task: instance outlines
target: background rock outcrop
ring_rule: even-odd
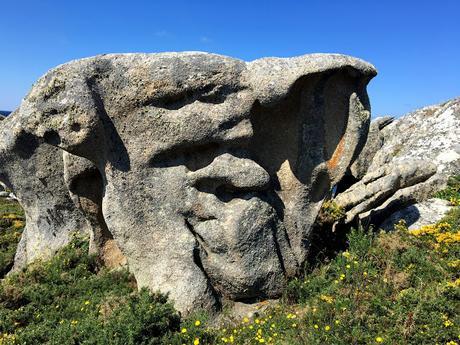
[[[373,224],[378,227],[384,222],[388,226],[387,218],[394,218],[398,215],[391,215],[408,206],[424,201],[446,185],[449,176],[460,174],[460,99],[457,98],[441,104],[422,108],[390,123],[388,118],[379,118],[374,121],[370,128],[379,128],[375,135],[370,133],[368,141],[361,155],[353,165],[349,174],[359,180],[354,184],[342,189],[335,199],[336,203],[347,211],[346,223],[358,220],[365,225]],[[419,208],[424,209],[422,203]],[[382,129],[381,124],[385,125]]]
[[[87,160],[65,156],[65,186],[69,188],[77,209],[83,211],[92,226],[94,245],[103,246],[113,240],[141,286],[168,293],[178,309],[184,312],[197,308],[218,309],[223,298],[242,301],[279,296],[288,277],[296,274],[308,255],[310,231],[322,202],[333,186],[339,182],[364,145],[370,117],[366,85],[376,72],[372,66],[360,60],[340,55],[318,54],[286,59],[270,58],[246,62],[222,56],[203,53],[164,53],[105,55],[71,62],[53,69],[36,83],[17,111],[10,116],[30,140]]]

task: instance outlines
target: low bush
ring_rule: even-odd
[[[51,260],[44,262],[35,262],[22,272],[10,275],[0,283],[0,344],[146,344],[161,344],[164,336],[179,329],[180,321],[179,316],[168,302],[166,297],[158,294],[152,294],[145,289],[137,291],[135,282],[130,274],[125,270],[99,270],[94,257],[88,255],[88,241],[76,236],[70,244],[58,252]]]
[[[429,344],[456,345],[460,344],[460,207],[455,207],[439,223],[410,231],[401,221],[391,233],[354,230],[349,233],[346,250],[306,271],[303,277],[290,281],[280,302],[268,310],[216,327],[207,322],[207,315],[198,313],[182,320],[164,295],[151,293],[144,289],[138,291],[133,277],[125,270],[106,270],[98,267],[95,258],[88,254],[88,241],[77,236],[50,261],[34,263],[24,270],[2,280],[0,286],[0,344],[169,344],[173,345],[190,344],[364,344]],[[4,224],[7,230],[15,226],[8,216]]]
[[[0,278],[4,276],[11,268],[13,264],[14,257],[25,223],[23,211],[18,202],[4,199],[5,198],[0,198]]]

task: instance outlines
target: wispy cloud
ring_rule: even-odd
[[[167,37],[171,36],[173,35],[169,32],[165,30],[160,30],[158,31],[157,31],[153,34],[157,37],[162,37],[160,38]]]
[[[211,43],[212,41],[209,37],[205,36],[201,36],[200,39],[201,42],[204,43]]]

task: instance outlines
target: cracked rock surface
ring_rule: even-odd
[[[66,158],[64,167],[52,167],[62,172],[66,169],[65,182],[78,209],[83,211],[92,226],[94,245],[102,245],[112,238],[140,285],[169,294],[177,309],[185,313],[197,308],[219,309],[222,300],[248,301],[279,297],[288,277],[295,275],[307,257],[311,228],[323,200],[330,190],[343,176],[364,145],[370,117],[366,85],[376,72],[373,66],[359,59],[333,54],[316,54],[284,59],[268,58],[248,62],[213,54],[191,52],[180,53],[104,55],[70,62],[51,70],[36,83],[17,111],[3,122],[15,121],[30,138],[58,152],[62,150],[91,162],[88,166],[70,157]],[[87,178],[93,185],[90,190],[79,182]],[[13,190],[20,190],[20,180]]]
[[[389,117],[375,119],[370,126],[371,130],[365,147],[351,168],[351,175],[360,180],[336,196],[334,200],[347,211],[346,224],[359,219],[363,225],[386,226],[392,221],[385,219],[394,217],[394,213],[404,208],[430,198],[434,193],[444,187],[449,177],[460,174],[460,99],[458,98],[441,104],[422,108],[393,121]]]

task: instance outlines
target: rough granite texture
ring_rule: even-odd
[[[90,231],[89,226],[83,214],[76,208],[71,199],[64,182],[64,168],[62,150],[48,144],[42,143],[32,135],[24,131],[21,127],[19,114],[15,113],[9,116],[1,122],[0,131],[0,180],[12,191],[25,210],[26,225],[17,250],[13,270],[16,270],[37,259],[44,259],[48,258],[69,241],[72,233],[86,233]]]
[[[449,176],[460,174],[460,97],[441,104],[422,108],[387,124],[374,135],[370,134],[367,143],[358,159],[352,167],[352,171],[360,180],[335,198],[336,202],[347,210],[346,222],[359,220],[365,225],[379,226],[396,211],[431,197],[435,191],[442,189],[447,182]],[[380,123],[386,123],[385,118],[375,120],[371,128],[380,127]],[[364,156],[367,152],[369,158],[367,164]],[[389,181],[395,182],[392,187],[388,186]],[[413,177],[407,179],[408,173]],[[372,136],[379,140],[371,140]]]
[[[104,55],[71,62],[51,70],[36,83],[12,117],[31,138],[92,162],[81,171],[66,159],[66,181],[76,205],[92,220],[94,245],[113,239],[137,279],[138,285],[168,293],[179,310],[186,313],[195,308],[218,309],[223,299],[242,301],[279,297],[288,277],[297,274],[308,253],[311,228],[323,200],[358,155],[366,139],[370,116],[366,85],[376,72],[373,66],[361,60],[341,55],[317,54],[285,59],[267,58],[248,62],[206,53],[180,53]],[[74,182],[95,167],[100,177],[90,177],[96,193],[92,196]],[[100,220],[99,204],[104,222]]]
[[[453,208],[448,201],[435,198],[431,198],[419,203],[413,204],[394,213],[383,222],[380,227],[385,230],[389,231],[393,230],[395,224],[397,224],[400,220],[404,220],[407,226],[411,230],[418,229],[423,226],[437,223]]]

